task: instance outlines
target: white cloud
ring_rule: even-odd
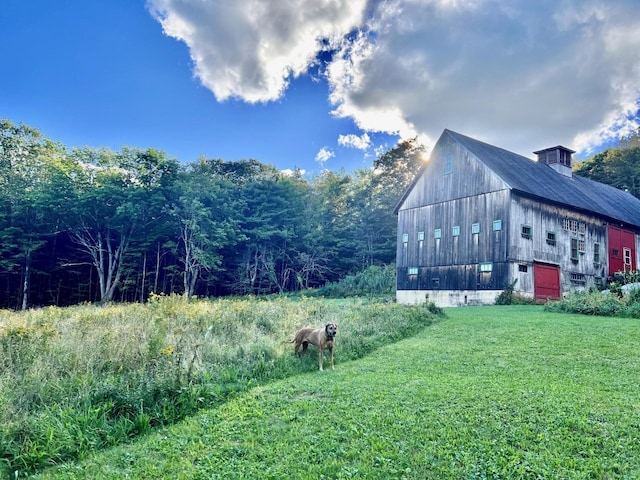
[[[323,166],[325,162],[331,158],[335,157],[335,153],[325,146],[320,149],[316,155],[315,160],[319,162]]]
[[[338,140],[338,144],[344,146],[355,148],[361,150],[367,150],[371,145],[371,141],[369,136],[366,132],[360,136],[353,134],[343,135],[339,135]]]
[[[249,102],[262,102],[278,99],[286,88],[290,79],[304,73],[315,61],[317,53],[323,48],[322,42],[334,43],[362,23],[366,0],[279,0],[275,1],[249,0],[217,1],[205,2],[201,0],[147,0],[147,7],[151,13],[162,25],[165,34],[185,42],[189,47],[194,66],[194,72],[204,86],[211,90],[219,101],[235,96]]]
[[[148,0],[148,8],[162,25],[166,34],[184,41],[190,48],[196,76],[221,100],[234,96],[249,102],[270,101],[281,97],[291,79],[306,72],[329,43],[334,54],[324,70],[335,117],[352,119],[363,131],[395,133],[404,138],[416,136],[431,142],[447,127],[526,155],[537,149],[559,144],[585,151],[638,125],[640,85],[640,3],[636,0],[565,0],[561,1],[441,0],[307,0],[204,2],[200,0]]]
[[[418,0],[391,0],[380,4],[369,21],[367,33],[350,42],[344,42],[338,56],[327,70],[335,116],[352,118],[364,130],[394,132],[405,138],[417,134],[432,140],[445,128],[450,128],[526,155],[536,149],[560,143],[579,150],[587,150],[605,139],[627,132],[637,124],[638,100],[640,92],[640,3],[634,0],[598,1],[529,2]]]
[[[280,171],[283,175],[288,177],[292,177],[300,175],[304,175],[306,173],[305,169],[298,169],[294,170],[290,169],[282,169],[284,170],[280,170]]]

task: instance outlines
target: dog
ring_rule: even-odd
[[[295,338],[289,343],[295,343],[295,350],[294,354],[297,355],[302,345],[302,350],[301,354],[305,353],[309,343],[317,347],[319,351],[319,370],[323,372],[323,354],[325,349],[328,349],[330,353],[330,361],[331,369],[334,369],[334,339],[337,332],[337,324],[333,323],[329,323],[323,328],[319,328],[315,329],[311,327],[306,327],[301,329],[296,333]]]

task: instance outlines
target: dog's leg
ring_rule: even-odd
[[[330,361],[331,369],[334,370],[334,353],[333,346],[332,344],[329,348],[330,356]]]
[[[319,347],[319,370],[322,371],[323,371],[323,351],[324,351],[322,347]]]

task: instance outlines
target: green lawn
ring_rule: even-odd
[[[150,435],[132,444],[101,453],[80,464],[63,465],[37,478],[169,478],[173,479],[250,478],[385,478],[432,479],[511,478],[640,478],[640,320],[547,313],[540,306],[448,308],[448,317],[409,339],[378,349],[364,359],[341,363],[339,339],[336,348],[336,370],[299,375],[246,392],[216,409],[207,410],[179,424]]]

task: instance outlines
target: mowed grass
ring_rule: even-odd
[[[426,328],[416,336],[378,349],[363,359],[341,363],[339,340],[336,347],[336,371],[306,373],[251,390],[214,409],[210,409],[131,444],[96,455],[81,464],[64,465],[44,473],[38,478],[170,478],[174,479],[391,478],[423,479],[528,478],[640,478],[640,321],[631,319],[609,318],[545,312],[541,306],[448,308],[448,318]]]

